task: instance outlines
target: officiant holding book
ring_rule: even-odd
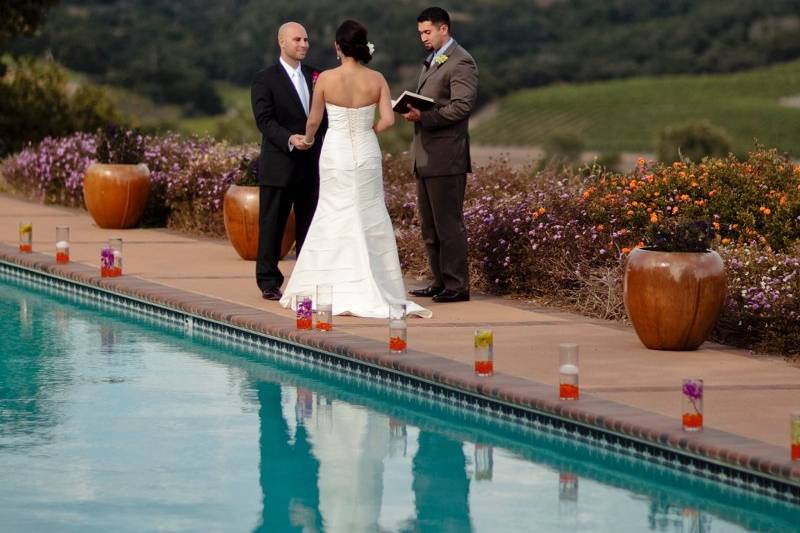
[[[406,120],[414,122],[415,133],[412,148],[413,168],[417,181],[418,202],[422,232],[433,277],[429,287],[410,291],[412,295],[419,297],[432,297],[435,302],[456,302],[469,300],[469,285],[466,230],[464,225],[463,208],[467,173],[471,173],[468,127],[468,121],[476,103],[478,82],[477,67],[473,57],[451,37],[451,23],[449,15],[444,9],[433,7],[424,10],[417,19],[420,38],[428,54],[419,76],[416,92],[433,100],[435,105],[424,112],[409,104],[408,112],[402,115]]]

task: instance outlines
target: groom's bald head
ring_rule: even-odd
[[[286,22],[279,27],[278,34],[278,42],[281,52],[281,56],[286,60],[290,62],[298,62],[304,59],[307,53],[309,47],[309,43],[307,33],[304,27],[300,24],[296,22]]]

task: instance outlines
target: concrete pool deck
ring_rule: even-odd
[[[800,487],[800,463],[789,462],[789,414],[800,409],[800,366],[779,357],[755,356],[746,351],[707,342],[696,352],[649,351],[640,344],[632,328],[486,295],[475,295],[471,302],[435,305],[425,298],[415,300],[433,311],[433,319],[409,319],[409,354],[392,356],[386,349],[387,323],[383,320],[336,316],[333,333],[295,332],[292,312],[262,299],[254,281],[254,263],[241,260],[227,241],[191,237],[162,229],[100,230],[84,210],[35,204],[0,193],[0,259],[127,294],[349,356],[414,375],[639,439],[769,474]],[[580,345],[582,399],[577,402],[559,402],[556,396],[558,343],[571,341]],[[692,376],[705,378],[705,432],[688,435],[680,429],[680,379]],[[473,328],[486,324],[494,330],[496,376],[478,379],[471,373]],[[123,237],[125,276],[112,279],[99,278],[99,248],[111,237]],[[55,226],[68,225],[71,231],[71,265],[54,264]],[[33,221],[34,254],[20,254],[17,249],[19,221]],[[280,266],[287,275],[294,262],[291,257]]]

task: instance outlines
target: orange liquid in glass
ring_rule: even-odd
[[[579,387],[574,385],[568,384],[560,384],[559,389],[559,395],[560,399],[565,400],[575,400],[579,399]]]
[[[32,245],[30,244],[20,244],[19,247],[19,251],[22,252],[27,253],[31,253],[32,251]]]
[[[68,263],[69,261],[69,254],[65,252],[57,252],[56,255],[56,262],[60,264]]]
[[[489,375],[493,374],[493,361],[490,360],[486,361],[475,361],[474,366],[476,374],[481,375]]]
[[[332,323],[326,322],[322,322],[318,321],[316,325],[316,329],[323,331],[331,331],[332,329]]]
[[[407,347],[406,341],[399,337],[389,337],[389,348],[391,351],[398,352],[405,351]]]
[[[791,459],[794,461],[800,461],[800,444],[792,444],[791,447]]]
[[[121,276],[123,270],[119,267],[115,267],[105,268],[101,267],[101,277],[116,277]]]
[[[703,424],[703,415],[695,413],[684,413],[682,416],[682,423],[684,428],[695,429],[702,428]]]
[[[296,328],[299,330],[311,330],[312,328],[312,322],[311,318],[297,318],[296,323]]]

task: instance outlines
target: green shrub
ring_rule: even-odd
[[[697,162],[708,156],[717,157],[724,157],[731,151],[731,141],[727,133],[722,129],[706,121],[699,121],[682,125],[667,127],[661,132],[658,139],[656,150],[658,159],[667,163],[680,160],[687,160]]]
[[[622,158],[620,152],[605,152],[598,155],[595,160],[595,164],[609,169],[614,169],[618,170],[622,162]]]
[[[544,147],[547,159],[555,159],[565,163],[574,163],[578,161],[584,148],[584,141],[577,132],[565,130],[563,131],[556,131],[547,136],[544,142]]]
[[[92,131],[109,122],[121,123],[122,119],[113,104],[102,89],[87,85],[77,86],[69,80],[66,71],[56,63],[25,58],[15,59],[5,58],[1,61],[8,68],[0,80],[0,155],[16,152],[29,142],[37,142],[47,137],[58,137],[77,131]]]

